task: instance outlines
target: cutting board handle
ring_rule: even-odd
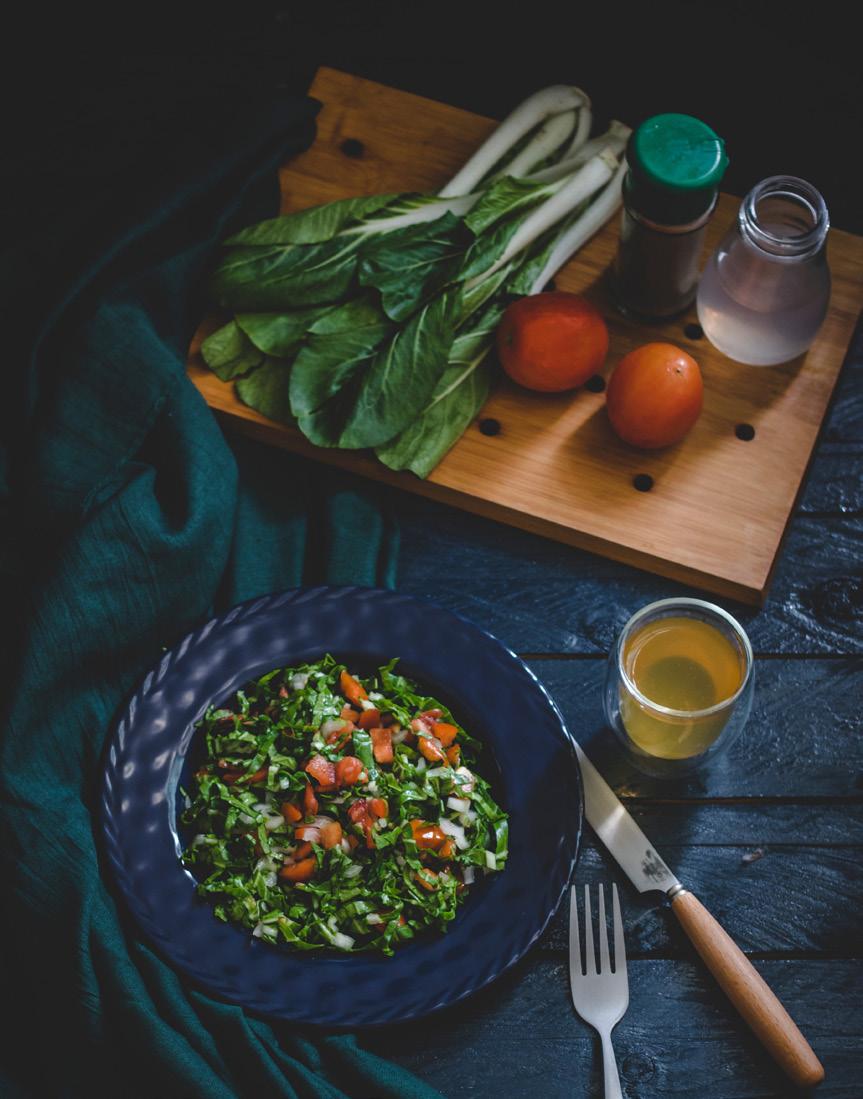
[[[671,898],[672,910],[695,948],[737,1010],[787,1076],[800,1088],[813,1087],[824,1079],[824,1069],[809,1044],[779,1000],[737,945],[711,914],[693,894],[683,889]]]

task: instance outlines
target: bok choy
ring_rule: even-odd
[[[474,419],[494,383],[490,352],[498,320],[513,297],[539,292],[562,264],[611,216],[619,202],[623,171],[621,159],[629,129],[615,121],[604,135],[589,139],[592,118],[589,99],[579,88],[555,86],[536,93],[514,110],[438,194],[390,194],[349,198],[261,222],[231,237],[210,281],[215,302],[234,318],[203,342],[202,358],[223,381],[234,381],[239,399],[271,418],[296,425],[315,445],[352,449],[373,448],[382,463],[426,477]]]

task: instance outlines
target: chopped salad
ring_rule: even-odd
[[[508,853],[508,820],[475,767],[479,746],[443,704],[396,671],[397,658],[362,678],[328,655],[314,663],[272,671],[237,692],[230,705],[209,709],[198,725],[205,735],[206,759],[194,775],[195,790],[180,819],[196,833],[182,855],[184,863],[197,876],[199,893],[212,899],[219,919],[241,923],[266,942],[284,941],[297,949],[377,950],[392,955],[395,946],[426,928],[445,930],[478,875],[503,870]]]

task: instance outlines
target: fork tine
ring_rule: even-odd
[[[600,968],[599,972],[603,974],[610,974],[611,970],[609,951],[609,940],[606,919],[606,914],[604,894],[604,887],[600,882],[599,889],[599,905],[598,928],[599,947],[600,957]]]
[[[580,946],[576,887],[571,885],[570,900],[569,945],[570,962],[572,967],[573,962],[577,964],[578,972],[583,974],[584,971],[581,962],[581,953]]]
[[[584,894],[585,902],[584,906],[585,938],[585,975],[595,975],[597,971],[596,966],[596,955],[595,957],[589,886],[585,883],[584,890]]]
[[[624,937],[622,919],[617,888],[616,884],[612,884],[613,905],[614,938],[615,974],[625,967],[626,961]]]

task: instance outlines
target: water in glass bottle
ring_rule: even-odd
[[[744,199],[736,222],[710,259],[702,275],[697,294],[698,319],[710,343],[730,358],[744,364],[764,366],[786,362],[800,355],[811,345],[827,311],[830,293],[830,277],[825,248],[830,219],[823,198],[815,188],[797,177],[775,176],[761,182]]]

